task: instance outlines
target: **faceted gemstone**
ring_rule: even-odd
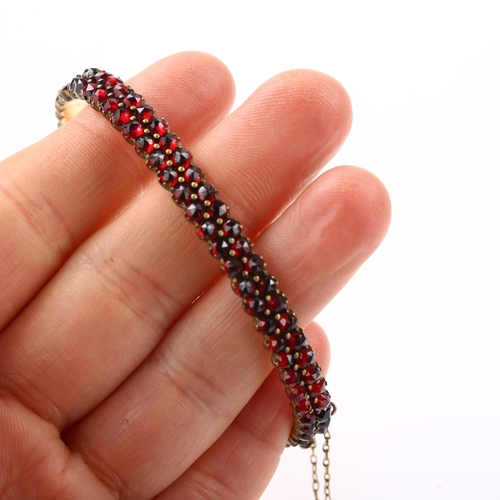
[[[97,89],[98,84],[96,82],[90,81],[92,82],[87,83],[81,92],[83,97],[87,98],[91,96],[93,92],[95,92]]]
[[[309,448],[312,443],[312,441],[314,437],[314,428],[312,427],[308,427],[304,430],[301,429],[299,433],[297,441],[298,445],[302,447]]]
[[[153,119],[154,115],[154,111],[152,107],[147,105],[142,105],[138,107],[136,111],[137,115],[137,120],[142,123],[143,123],[145,119],[148,123],[149,122]]]
[[[225,219],[228,215],[228,208],[226,204],[222,201],[220,200],[216,200],[213,204],[213,215],[215,219],[220,218]]]
[[[233,291],[239,296],[243,298],[248,298],[252,296],[255,290],[255,282],[247,277],[241,277],[232,284],[233,288]]]
[[[327,393],[322,393],[313,400],[312,404],[315,409],[319,410],[323,410],[327,408],[330,402],[330,395]]]
[[[113,88],[113,93],[116,98],[121,98],[126,94],[127,94],[129,90],[127,86],[126,85],[122,83],[117,83]]]
[[[247,257],[247,258],[251,255],[252,249],[252,248],[251,244],[249,240],[245,238],[238,238],[234,243],[231,248],[236,256],[241,257]]]
[[[321,423],[317,424],[316,429],[316,433],[324,434],[329,427],[330,421],[330,419],[329,419],[323,423]]]
[[[267,273],[265,273],[261,278],[258,283],[258,287],[257,287],[260,293],[265,296],[276,290],[277,281],[276,281],[274,277]]]
[[[193,192],[191,187],[185,183],[178,183],[174,189],[172,193],[173,199],[178,203],[186,203],[191,201],[191,196]]]
[[[148,127],[150,130],[152,134],[157,134],[161,136],[167,133],[168,131],[168,125],[166,121],[162,119],[154,118],[153,118],[148,125]]]
[[[244,305],[244,309],[248,314],[253,315],[259,314],[263,312],[265,309],[265,303],[261,298],[257,296],[254,296],[247,299]]]
[[[305,438],[303,437],[312,438],[313,436],[315,428],[315,425],[312,423],[308,424],[301,424],[300,427],[297,432],[299,438]]]
[[[272,361],[274,365],[278,368],[283,369],[289,368],[293,363],[293,357],[290,353],[280,352],[282,353],[277,353],[273,354]]]
[[[316,432],[317,424],[313,421],[314,422],[305,424],[301,423],[299,428],[297,432],[299,438],[310,442],[309,443],[308,446],[313,439]],[[309,413],[298,414],[302,417],[306,417],[308,415],[314,415],[314,412],[310,410]],[[312,408],[312,402],[309,406]]]
[[[316,413],[316,422],[319,424],[327,422],[329,422],[331,417],[331,407],[326,407],[325,409],[321,410]]]
[[[263,334],[270,334],[274,332],[276,328],[276,321],[274,317],[270,316],[262,316],[264,317],[257,318],[255,322],[255,326],[258,331]],[[255,282],[253,280],[247,279],[248,282],[255,285]]]
[[[310,412],[312,408],[312,406],[310,400],[304,399],[302,399],[302,400],[296,403],[294,407],[295,411],[300,414],[306,414]]]
[[[239,259],[231,258],[224,262],[222,267],[224,272],[228,277],[233,278],[241,274],[244,269],[244,265]]]
[[[280,313],[287,310],[287,306],[286,301],[286,297],[280,294],[273,293],[269,295],[268,304],[267,306],[270,311],[274,313]]]
[[[96,68],[87,68],[82,74],[83,77],[88,80],[94,79],[95,75],[99,70]]]
[[[118,108],[118,102],[117,100],[113,98],[108,98],[103,104],[101,110],[105,113],[109,113],[107,114],[114,113]]]
[[[191,153],[188,149],[182,148],[178,148],[180,149],[175,150],[172,155],[171,160],[174,166],[187,168],[189,165],[192,157]]]
[[[129,107],[137,107],[141,105],[142,103],[142,96],[134,92],[128,92],[124,98],[124,102],[125,106]]]
[[[112,75],[109,75],[106,79],[104,83],[104,87],[107,88],[111,88],[115,86],[120,80],[116,77]]]
[[[299,415],[298,422],[300,423],[301,427],[304,425],[314,424],[315,422],[315,418],[314,414],[306,414],[302,415]]]
[[[94,77],[96,81],[97,82],[102,84],[108,77],[110,75],[106,72],[101,70],[96,73],[95,73]]]
[[[302,330],[295,330],[297,331],[287,332],[290,333],[290,337],[287,341],[287,345],[294,351],[302,350],[306,346],[307,340]]]
[[[297,385],[296,384],[293,388],[287,389],[287,393],[290,400],[296,402],[297,402],[304,399],[306,395],[306,390],[305,386]]]
[[[204,215],[203,207],[202,203],[197,200],[192,200],[186,207],[185,211],[185,215],[187,219],[191,221],[200,222],[204,220],[203,213]]]
[[[267,350],[274,353],[282,351],[286,346],[286,342],[283,335],[276,334],[272,334],[265,337],[264,344]]]
[[[260,256],[256,255],[252,255],[248,260],[246,264],[246,269],[250,275],[257,275],[263,273],[265,269],[265,266],[264,261]]]
[[[217,231],[216,224],[212,220],[208,219],[203,221],[198,227],[198,235],[201,239],[206,240],[214,239],[217,235]]]
[[[134,121],[128,123],[123,126],[122,133],[126,139],[136,139],[144,135],[144,125],[138,121]]]
[[[236,238],[240,236],[242,228],[240,223],[234,219],[229,219],[224,222],[222,226],[222,230],[224,234],[224,236],[231,238]]]
[[[298,421],[296,418],[294,421],[293,431],[299,436],[297,437],[302,437],[307,434],[314,433],[315,423],[314,412],[310,412],[312,413],[308,413],[301,415],[296,415],[299,417]],[[308,418],[308,416],[313,418]],[[301,421],[304,420],[304,422]]]
[[[176,150],[178,146],[179,140],[175,134],[166,134],[160,138],[158,142],[160,147],[163,151],[165,151],[169,150],[173,152],[176,151]]]
[[[213,257],[220,259],[228,257],[231,246],[228,241],[224,238],[219,238],[209,244],[209,250]],[[200,206],[203,206],[199,201],[196,203],[200,203]]]
[[[103,102],[108,98],[107,93],[104,89],[97,89],[91,96],[91,102],[95,105],[97,105]]]
[[[153,152],[149,155],[148,162],[148,166],[153,169],[157,169],[161,170],[166,168],[166,164],[167,158],[164,152],[157,150]]]
[[[149,154],[153,152],[154,150],[154,144],[155,144],[154,140],[151,136],[147,135],[144,135],[136,139],[135,146],[134,146],[136,151],[141,154]]]
[[[159,178],[161,183],[165,184],[169,184],[175,187],[178,183],[178,179],[179,175],[178,171],[172,167],[168,167],[160,173]]]
[[[215,201],[215,197],[217,192],[215,188],[212,184],[204,183],[199,186],[197,194],[198,194],[198,198],[202,201],[207,201],[212,203]]]
[[[199,184],[201,182],[203,173],[202,172],[200,168],[194,165],[190,165],[186,170],[184,173],[184,176],[186,180],[186,182]]]
[[[280,313],[280,318],[278,321],[278,328],[280,328],[281,332],[286,333],[295,330],[297,323],[297,317],[292,314],[288,312]]]
[[[311,398],[315,398],[319,396],[325,389],[325,380],[322,377],[313,384],[311,384],[311,387],[309,391]]]
[[[294,355],[295,363],[301,368],[305,368],[312,364],[315,360],[315,356],[314,352],[311,347],[306,345],[304,349],[295,352]]]
[[[309,440],[309,441],[313,439],[315,431],[315,423],[312,423],[308,424],[301,424],[298,430],[298,435],[299,439]],[[304,416],[307,415],[312,414],[310,413],[305,413]]]
[[[311,365],[311,366],[304,368],[301,372],[301,377],[304,382],[309,385],[313,384],[319,379],[321,375],[319,367],[315,366],[316,365]]]
[[[114,126],[118,127],[122,127],[126,124],[129,123],[132,116],[132,112],[131,111],[127,109],[123,109],[119,108],[113,114],[111,118],[111,122]]]
[[[280,378],[285,385],[289,387],[293,387],[298,384],[300,383],[299,373],[296,371],[292,369],[287,369],[289,370],[283,370],[280,374]]]
[[[70,88],[73,92],[77,94],[81,92],[87,84],[87,79],[80,77],[77,76],[72,80],[70,84]]]
[[[295,444],[304,448],[309,448],[311,445],[314,437],[315,431],[314,426],[307,426],[305,431],[299,430],[295,430],[294,440]]]

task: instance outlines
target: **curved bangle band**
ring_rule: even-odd
[[[222,272],[230,278],[233,292],[241,298],[245,312],[252,316],[256,330],[262,335],[265,348],[272,353],[272,363],[278,370],[291,404],[294,422],[288,441],[291,446],[311,447],[316,433],[325,433],[336,408],[331,401],[321,369],[303,331],[298,325],[295,313],[289,308],[286,296],[279,290],[277,281],[267,270],[263,258],[253,252],[253,243],[243,235],[241,224],[229,215],[229,208],[217,195],[216,187],[205,181],[205,176],[201,169],[193,163],[193,157],[189,150],[181,146],[180,138],[170,132],[166,120],[157,117],[153,108],[145,103],[145,99],[116,77],[107,72],[92,68],[84,71],[59,91],[56,101],[56,115],[61,126],[80,110],[81,99],[103,114],[145,160],[149,169],[158,175],[160,184],[170,191],[173,199],[183,210],[186,219],[195,225],[198,236],[207,242],[210,254],[219,261]]]

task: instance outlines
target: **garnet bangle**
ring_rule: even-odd
[[[331,401],[320,367],[302,329],[298,325],[295,313],[289,308],[286,296],[279,290],[277,281],[267,270],[263,258],[253,252],[253,243],[243,235],[241,224],[229,215],[229,207],[218,197],[216,188],[206,181],[203,171],[194,164],[191,152],[182,146],[179,138],[170,132],[166,120],[157,117],[153,108],[145,103],[145,99],[116,77],[106,72],[92,68],[84,71],[59,91],[56,101],[56,115],[61,126],[80,110],[75,99],[83,100],[102,113],[146,161],[148,168],[158,175],[160,184],[170,192],[175,203],[183,209],[185,217],[195,225],[199,237],[207,242],[210,254],[219,261],[222,272],[230,278],[233,292],[241,298],[245,312],[252,316],[256,330],[262,335],[265,348],[272,353],[272,363],[278,370],[291,404],[294,422],[288,441],[291,446],[311,447],[315,434],[327,431],[335,406]]]

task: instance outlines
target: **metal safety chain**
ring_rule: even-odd
[[[325,500],[331,500],[330,491],[330,474],[329,470],[330,462],[329,455],[330,447],[329,443],[330,439],[330,434],[328,428],[324,435],[325,439],[323,447],[324,457],[323,461],[324,471],[324,482],[325,482],[324,486]]]
[[[331,500],[330,491],[330,474],[329,470],[330,464],[329,454],[330,450],[330,446],[329,442],[331,437],[329,431],[327,430],[324,435],[323,453],[324,453],[323,463],[324,471],[324,488],[325,500]],[[311,454],[310,461],[312,465],[313,486],[314,498],[316,500],[320,500],[318,495],[319,493],[320,485],[318,476],[317,465],[318,460],[315,452],[316,448],[316,437],[311,445]]]
[[[316,445],[316,438],[314,438],[312,443],[311,446],[311,455],[310,460],[312,465],[313,487],[314,496],[315,500],[319,500],[318,493],[320,487],[318,479],[317,470],[317,457],[315,453]]]

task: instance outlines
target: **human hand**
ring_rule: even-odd
[[[0,163],[0,369],[0,497],[8,499],[45,498],[79,499],[259,498],[275,470],[292,425],[289,402],[249,317],[243,312],[226,279],[219,280],[219,267],[143,163],[104,119],[89,108],[42,141]],[[349,99],[341,86],[328,76],[313,71],[291,71],[265,82],[241,107],[228,117],[234,94],[231,76],[218,60],[201,53],[183,53],[162,60],[128,82],[141,93],[194,153],[195,163],[201,166],[268,263],[270,271],[277,277],[302,325],[308,325],[380,243],[388,227],[390,207],[386,190],[372,174],[355,167],[335,168],[312,180],[346,138],[352,120]],[[324,370],[328,363],[328,342],[322,329],[312,322],[305,330]]]

